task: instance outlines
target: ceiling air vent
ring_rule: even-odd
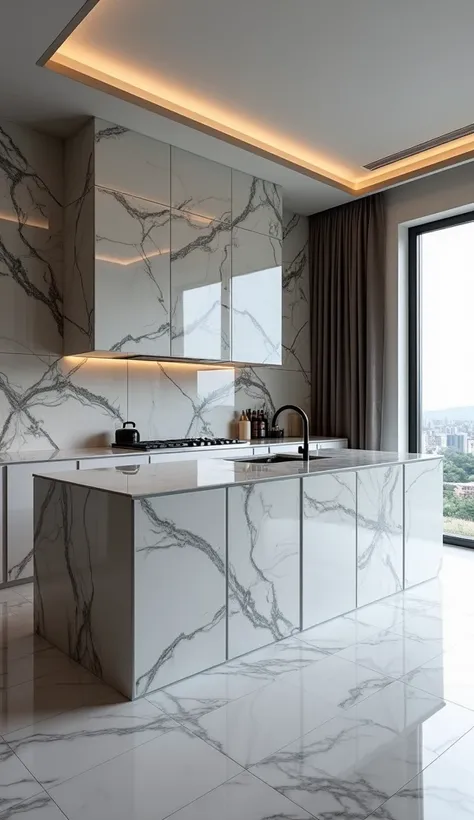
[[[426,141],[366,164],[364,168],[371,171],[379,169],[422,152],[470,135],[474,135],[474,124],[471,124],[455,130]]]

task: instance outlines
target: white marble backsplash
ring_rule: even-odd
[[[248,205],[241,232],[268,248],[282,244],[283,278],[283,367],[218,368],[177,363],[137,362],[61,357],[64,325],[77,334],[79,346],[92,335],[91,297],[81,273],[81,254],[72,261],[76,272],[71,311],[63,310],[62,243],[63,204],[82,197],[82,208],[94,207],[94,197],[83,197],[84,179],[92,178],[91,157],[85,152],[76,180],[70,174],[67,191],[63,191],[63,141],[1,120],[0,139],[0,451],[31,450],[103,445],[113,440],[115,430],[127,417],[135,420],[143,438],[235,435],[234,421],[241,408],[265,406],[270,415],[282,403],[293,402],[310,410],[308,226],[306,218],[288,212],[278,221],[279,187],[242,175],[230,191],[228,174],[218,165],[209,178],[209,187],[198,200],[188,188],[191,170],[203,178],[198,158],[173,148],[171,152],[172,177],[179,195],[172,205],[182,214],[183,230],[194,233],[192,213],[226,222],[244,203]],[[160,225],[154,212],[136,220],[129,207],[137,193],[145,200],[163,175],[162,170],[170,160],[168,146],[112,125],[96,135],[96,157],[101,156],[94,182],[100,189],[95,198],[95,206],[119,186],[126,199],[115,198],[118,214],[123,215],[123,231],[130,231],[130,244],[146,254],[149,243],[161,248]],[[160,278],[160,265],[169,265],[157,254],[149,271],[150,291],[162,306],[162,315],[154,328],[159,356],[160,328],[170,322],[174,295],[167,293]],[[188,255],[194,266],[200,253],[204,278],[214,279],[210,265],[225,265],[225,243]],[[125,166],[114,154],[125,140],[137,149],[127,154],[145,157],[148,174],[139,176],[139,167]],[[173,345],[178,356],[187,336],[192,342],[192,328],[181,328],[178,309],[174,310]],[[119,218],[112,225],[103,225],[103,257],[111,255]],[[176,264],[181,264],[180,274],[186,278],[186,261],[179,261],[179,248],[190,243],[184,234],[177,237]],[[109,299],[113,311],[117,285],[95,294],[95,299]],[[226,323],[222,322],[222,335],[213,343],[226,349]],[[74,218],[74,211],[66,208],[66,219]],[[105,285],[107,262],[103,260]],[[86,236],[77,245],[83,249]],[[132,325],[128,334],[136,335]]]

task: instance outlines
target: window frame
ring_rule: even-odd
[[[421,420],[422,416],[421,399],[421,354],[420,331],[420,287],[419,254],[419,237],[424,234],[474,221],[474,209],[452,216],[435,219],[408,228],[408,438],[409,452],[421,452]],[[443,539],[445,544],[474,549],[474,538],[443,534]]]

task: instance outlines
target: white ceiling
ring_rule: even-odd
[[[210,107],[221,116],[238,118],[299,149],[300,155],[319,156],[354,173],[365,163],[468,124],[474,121],[471,86],[474,73],[474,0],[238,0],[101,0],[75,32],[73,46],[126,66],[173,93],[187,95],[197,109]],[[0,110],[3,116],[61,135],[73,132],[82,116],[96,115],[283,184],[288,206],[307,214],[351,199],[347,194],[229,144],[38,67],[36,61],[82,5],[81,0],[42,0],[40,15],[37,0],[4,0],[0,33],[0,73],[9,79],[0,88]]]

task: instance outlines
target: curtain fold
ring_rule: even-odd
[[[386,240],[384,198],[383,194],[377,194],[315,215],[310,218],[309,252],[311,291],[312,431],[318,435],[348,437],[350,448],[380,449],[383,388],[383,353],[384,349]]]

